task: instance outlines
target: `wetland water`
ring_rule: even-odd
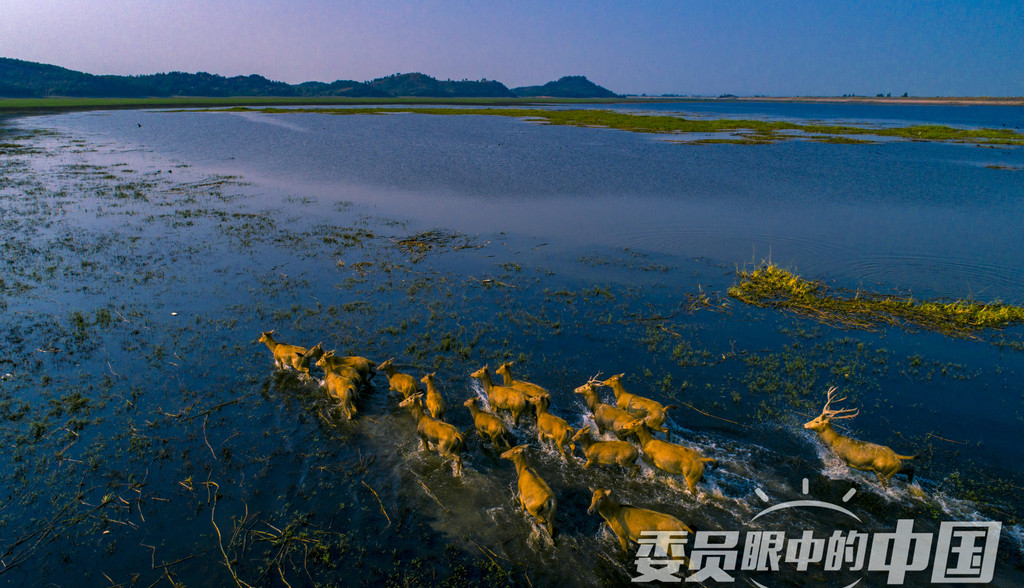
[[[841,329],[773,310],[748,307],[725,296],[737,270],[769,260],[805,277],[866,291],[1024,303],[1024,149],[906,141],[853,145],[790,141],[769,145],[681,145],[657,136],[602,129],[544,126],[506,117],[117,111],[66,114],[6,120],[0,140],[4,271],[0,291],[4,325],[0,414],[4,418],[3,581],[13,584],[208,584],[621,585],[637,574],[633,559],[587,510],[592,487],[610,487],[616,500],[669,512],[700,530],[814,530],[822,538],[846,521],[794,508],[751,522],[765,506],[807,497],[837,503],[852,489],[861,532],[888,532],[903,518],[932,533],[942,521],[1002,521],[996,584],[1020,585],[1024,472],[1021,328],[965,341],[922,331]],[[514,374],[551,390],[553,411],[578,428],[591,417],[574,389],[595,374],[625,373],[626,389],[671,404],[670,435],[720,462],[690,496],[683,482],[646,466],[634,481],[618,470],[584,470],[538,440],[529,415],[511,432],[559,498],[554,543],[517,507],[514,466],[477,437],[463,400],[486,396],[469,372],[511,360]],[[463,477],[434,453],[418,452],[413,421],[378,374],[360,400],[357,420],[348,423],[315,385],[274,371],[270,354],[255,338],[271,328],[282,341],[395,361],[416,377],[434,371],[449,404],[448,420],[467,434]],[[913,486],[901,475],[886,489],[870,474],[849,470],[800,425],[820,413],[826,389],[834,384],[861,411],[844,430],[907,454],[922,452]],[[1020,109],[908,107],[769,105],[755,115],[800,120],[979,124]],[[745,575],[768,585],[848,584],[862,575],[782,564],[780,572]],[[680,105],[678,111],[733,117],[735,106]],[[885,585],[886,574],[872,571],[860,585]],[[928,572],[911,572],[907,584],[928,585]]]

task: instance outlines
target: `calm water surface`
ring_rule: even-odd
[[[497,117],[356,116],[117,112],[64,115],[54,122],[79,131],[109,137],[216,170],[241,174],[267,185],[328,200],[345,200],[368,205],[381,213],[469,232],[504,231],[573,246],[601,245],[691,257],[701,257],[729,265],[771,261],[817,278],[834,279],[844,285],[907,289],[924,295],[1024,302],[1024,249],[1018,246],[1024,230],[1024,182],[1018,172],[988,166],[1024,167],[1024,150],[927,143],[894,143],[854,146],[794,141],[770,146],[674,145],[653,136],[615,131],[539,126]],[[967,107],[880,107],[871,122],[937,119],[947,112],[974,112]],[[802,121],[821,115],[821,105],[768,105],[793,117],[806,106]],[[972,119],[967,113],[956,121],[989,121],[992,109],[1016,117],[1018,108],[977,107],[983,112]],[[844,105],[836,117],[870,112],[871,106]],[[717,114],[735,115],[729,104],[717,107]]]

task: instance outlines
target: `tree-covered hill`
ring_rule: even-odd
[[[525,97],[547,97],[570,98],[616,98],[618,95],[590,81],[585,76],[565,76],[556,81],[549,82],[541,86],[518,87],[512,90],[516,96]]]
[[[371,81],[370,86],[380,90],[392,96],[441,97],[506,97],[510,98],[515,96],[504,84],[491,80],[471,81],[467,80],[457,81],[441,81],[422,73],[394,74]]]
[[[592,97],[616,97],[614,93],[593,84],[581,76],[566,77],[544,85],[517,89],[514,93],[501,83],[493,80],[442,81],[421,73],[394,74],[365,83],[348,80],[339,80],[329,83],[313,81],[293,85],[268,79],[259,75],[227,77],[203,72],[195,73],[174,72],[134,76],[96,75],[76,71],[57,66],[0,57],[0,97],[17,98],[69,97],[76,98],[127,98],[184,96],[207,97],[422,97],[457,98],[512,98],[518,96]],[[531,94],[523,90],[537,90]]]

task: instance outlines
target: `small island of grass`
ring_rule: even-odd
[[[775,265],[767,264],[756,270],[739,272],[740,283],[727,291],[729,295],[748,304],[763,307],[784,309],[829,324],[870,330],[889,325],[919,328],[961,338],[977,338],[981,330],[1000,329],[1024,322],[1024,307],[995,302],[985,303],[965,300],[945,301],[916,300],[909,296],[887,295],[858,291],[852,292],[831,288],[822,282],[805,279]]]

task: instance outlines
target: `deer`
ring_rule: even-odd
[[[322,353],[315,365],[326,371],[336,369],[343,366],[354,369],[359,372],[361,378],[364,382],[370,379],[374,376],[377,365],[376,363],[364,357],[356,356],[337,356],[335,350]]]
[[[309,376],[309,366],[318,362],[325,353],[322,346],[322,341],[302,354],[298,361],[297,369],[305,375],[308,380]]]
[[[460,431],[452,425],[435,419],[426,414],[423,403],[423,392],[417,392],[399,403],[398,407],[408,407],[416,422],[417,434],[420,438],[422,449],[426,450],[430,449],[430,443],[434,444],[437,450],[442,456],[452,459],[455,463],[455,476],[461,475],[462,465],[461,453],[465,445],[464,437]]]
[[[574,393],[583,395],[587,405],[593,414],[595,423],[598,429],[599,434],[603,434],[606,429],[612,431],[619,439],[623,439],[629,434],[625,431],[636,418],[634,414],[607,404],[601,403],[594,388],[601,382],[595,376],[586,383],[576,388]]]
[[[512,364],[510,361],[501,365],[496,369],[496,373],[502,376],[504,385],[515,388],[529,397],[535,397],[546,396],[550,398],[550,393],[544,388],[538,385],[525,381],[515,380],[512,376],[510,368]]]
[[[625,391],[621,381],[625,374],[613,375],[599,384],[612,388],[616,401],[616,407],[640,416],[644,416],[646,423],[650,428],[668,434],[668,429],[663,426],[667,416],[666,411],[675,408],[675,405],[663,405],[659,402]]]
[[[273,338],[274,330],[262,332],[257,341],[265,344],[272,353],[277,369],[284,369],[291,368],[300,372],[301,375],[307,379],[309,378],[309,360],[304,358],[308,352],[306,348],[299,346],[280,343]]]
[[[805,429],[813,430],[827,447],[848,466],[857,470],[874,472],[883,488],[887,488],[892,477],[897,474],[907,474],[909,483],[913,482],[914,468],[903,462],[918,459],[920,454],[910,456],[897,454],[890,447],[846,437],[835,430],[832,425],[832,420],[855,418],[859,413],[859,409],[844,409],[834,410],[830,408],[832,402],[841,403],[846,397],[835,399],[835,393],[837,389],[834,385],[826,391],[827,398],[825,406],[819,416],[803,425]]]
[[[647,509],[616,503],[610,496],[610,490],[604,489],[594,489],[591,504],[586,513],[593,514],[596,510],[616,535],[623,550],[629,552],[629,541],[638,542],[644,531],[676,531],[693,534],[692,529],[674,516]],[[661,545],[665,553],[670,553],[669,545]],[[665,543],[672,543],[666,537]]]
[[[554,528],[553,521],[557,505],[557,499],[549,486],[526,462],[525,452],[528,446],[520,445],[502,453],[500,458],[512,460],[516,468],[518,479],[519,502],[524,510],[546,526],[550,538],[554,539]]]
[[[341,408],[348,420],[352,420],[355,416],[357,411],[354,402],[358,395],[358,391],[361,383],[356,372],[349,373],[340,373],[328,371],[325,378],[324,383],[328,394],[337,399],[340,403]]]
[[[420,392],[416,379],[410,375],[398,372],[394,366],[394,358],[391,358],[379,364],[378,369],[384,371],[389,381],[389,389],[401,393],[406,400],[413,395]]]
[[[424,376],[420,381],[426,385],[426,396],[425,398],[426,406],[432,417],[443,422],[447,407],[447,403],[435,384],[435,372]]]
[[[568,443],[570,456],[575,450],[575,446],[571,440],[574,431],[565,420],[547,411],[551,398],[547,395],[543,396],[532,396],[527,399],[535,407],[537,420],[538,440],[541,444],[546,437],[554,442],[563,459],[568,463],[568,459],[564,446]]]
[[[644,461],[650,465],[672,474],[683,475],[691,494],[696,494],[696,485],[703,477],[705,463],[713,467],[717,466],[717,461],[711,458],[705,458],[698,451],[684,446],[653,438],[648,428],[645,424],[637,429],[636,433],[641,445]]]
[[[526,395],[520,391],[509,386],[494,385],[487,365],[470,374],[472,377],[480,380],[488,397],[491,406],[495,409],[511,410],[514,425],[518,426],[519,419],[527,404]]]
[[[463,405],[471,412],[474,422],[474,426],[481,438],[489,438],[494,446],[498,447],[499,438],[506,448],[511,448],[510,437],[509,433],[503,421],[498,417],[493,414],[482,409],[477,404],[476,397],[467,399]]]
[[[630,469],[629,477],[633,478],[638,474],[641,468],[636,462],[641,452],[631,443],[619,440],[605,441],[597,441],[591,437],[591,429],[589,425],[583,427],[571,437],[571,441],[579,443],[586,458],[584,469],[589,469],[592,464],[606,466],[617,465]],[[632,433],[643,424],[643,419],[636,419],[628,428]]]

